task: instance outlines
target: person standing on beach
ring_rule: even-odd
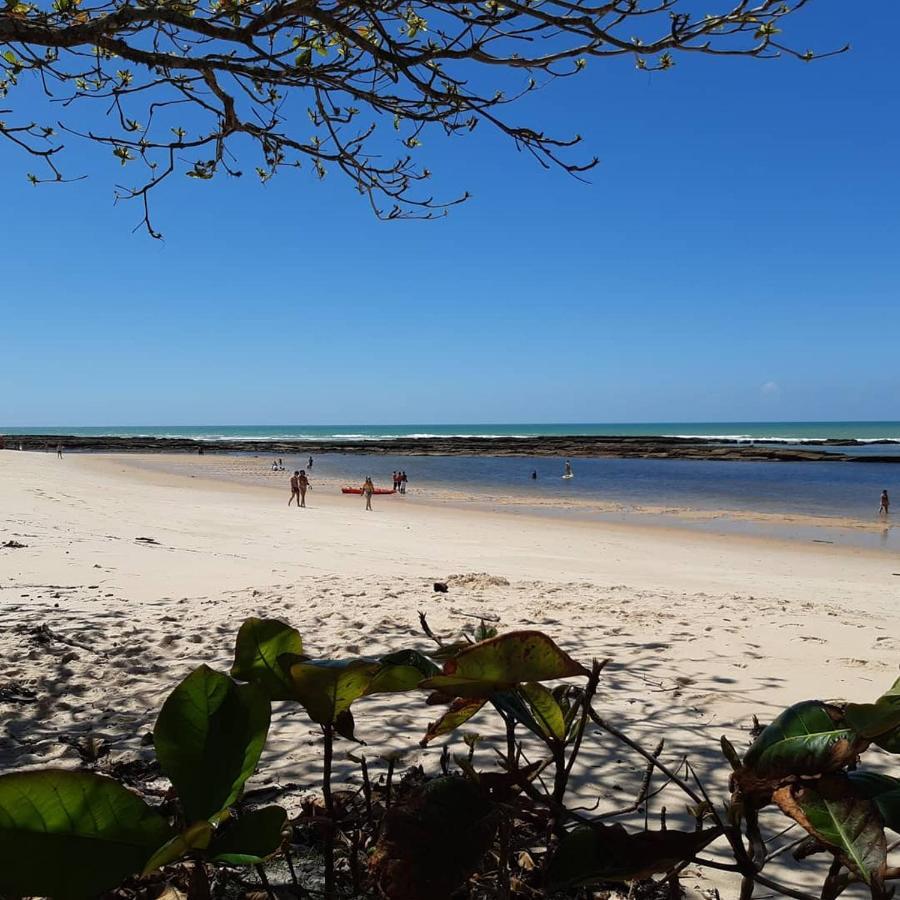
[[[63,457],[63,446],[61,443],[57,445],[57,458],[62,459]]]
[[[306,493],[310,486],[310,482],[306,474],[306,470],[300,470],[298,478],[298,484],[300,492],[300,506],[305,508],[305,499]]]
[[[371,499],[375,489],[371,476],[367,476],[362,489],[366,500],[366,504],[365,509],[368,511],[372,511]]]
[[[881,494],[879,514],[886,517],[889,513],[890,500],[887,490],[883,490]]]
[[[407,476],[405,470],[400,473],[400,493],[405,495],[407,487]]]
[[[296,499],[298,508],[301,506],[300,472],[299,470],[295,470],[290,480],[291,494],[288,504],[290,506],[292,502]]]
[[[399,480],[398,473],[395,469],[392,474],[392,479],[393,487],[394,491],[398,491],[399,487]]]

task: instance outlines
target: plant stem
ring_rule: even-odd
[[[275,894],[272,890],[271,886],[265,873],[264,867],[261,865],[256,865],[255,868],[269,900],[276,900]]]
[[[359,865],[359,851],[361,840],[360,830],[357,826],[352,833],[352,839],[349,863],[352,881],[352,889],[354,895],[359,895],[361,888]]]
[[[325,896],[330,900],[335,896],[334,856],[335,845],[334,816],[334,807],[331,786],[331,775],[333,755],[333,724],[329,723],[323,726],[324,742],[323,773],[323,797],[326,814],[325,833]]]
[[[369,777],[367,762],[365,757],[361,757],[361,766],[363,781],[363,790],[366,814],[367,821],[371,824],[372,815],[371,792],[371,785]]]
[[[703,797],[697,793],[687,784],[664,764],[657,759],[653,755],[624,734],[619,729],[599,717],[593,709],[589,707],[589,715],[591,719],[597,726],[611,734],[623,743],[630,747],[661,771],[697,804],[703,803]]]
[[[515,731],[515,720],[510,717],[503,715],[506,727],[507,753],[507,760],[510,770],[516,769],[516,754]]]
[[[393,757],[391,757],[388,762],[388,767],[386,783],[385,808],[389,810],[391,806],[392,782],[395,762]]]
[[[497,877],[497,893],[499,900],[510,900],[509,844],[511,815],[502,819],[499,831],[500,844]]]
[[[284,854],[285,858],[296,894],[301,897],[308,896],[308,892],[300,885],[290,853],[290,847],[289,845]]]

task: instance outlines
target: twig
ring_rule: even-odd
[[[599,727],[609,733],[641,755],[650,763],[661,771],[698,805],[704,800],[690,786],[663,763],[657,759],[653,755],[615,727],[598,716],[591,706],[588,711],[591,720]]]

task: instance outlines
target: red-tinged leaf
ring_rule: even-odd
[[[478,713],[488,700],[482,698],[457,698],[451,704],[448,710],[436,721],[429,726],[425,735],[419,744],[424,747],[431,741],[440,736],[450,733]]]
[[[572,659],[545,634],[535,631],[519,631],[504,634],[466,647],[444,663],[442,675],[427,679],[420,684],[422,688],[462,697],[487,697],[496,692],[509,690],[524,682],[536,682],[588,675],[589,671]]]

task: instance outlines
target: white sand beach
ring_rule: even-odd
[[[68,739],[97,734],[122,759],[146,752],[141,742],[171,686],[201,662],[227,669],[236,630],[247,615],[282,618],[299,628],[311,656],[348,656],[430,645],[417,626],[420,609],[435,631],[448,635],[473,626],[482,614],[502,629],[541,628],[581,661],[610,657],[597,702],[604,715],[637,738],[665,730],[667,756],[676,762],[685,753],[724,790],[724,766],[717,749],[722,733],[745,749],[753,714],[764,722],[789,703],[813,697],[873,699],[896,678],[900,652],[900,562],[890,553],[824,544],[705,534],[683,530],[590,523],[437,505],[418,495],[375,498],[375,512],[365,513],[362,498],[341,496],[334,486],[314,483],[306,509],[288,508],[287,473],[266,481],[238,475],[240,465],[209,457],[156,458],[3,452],[0,456],[0,544],[13,541],[25,546],[0,548],[0,768],[80,763]],[[405,698],[374,697],[356,704],[357,730],[371,759],[386,750],[406,750],[406,763],[437,764],[441,741],[423,751],[415,745],[435,711]],[[273,721],[264,778],[311,785],[317,756],[307,747],[318,735],[302,714]],[[641,770],[616,752],[587,753],[579,789],[606,802],[629,794]],[[497,730],[485,711],[469,725],[486,736]],[[449,593],[434,593],[434,580],[449,580]]]

